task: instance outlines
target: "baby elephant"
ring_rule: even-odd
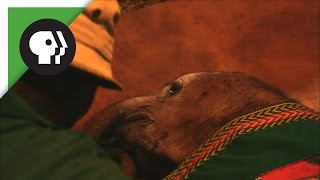
[[[85,126],[84,131],[94,137],[110,155],[121,167],[125,173],[139,178],[148,179],[158,179],[166,177],[191,155],[199,147],[203,147],[203,143],[216,132],[228,123],[242,115],[252,112],[262,107],[283,102],[292,103],[297,103],[293,100],[288,98],[281,92],[250,76],[240,73],[218,72],[202,72],[185,75],[166,85],[160,90],[152,94],[128,99],[118,102],[96,114],[92,120]]]

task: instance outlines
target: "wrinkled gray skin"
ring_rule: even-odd
[[[279,91],[249,76],[239,73],[232,73],[222,72],[208,73],[205,72],[201,73],[195,73],[186,75],[167,85],[162,89],[155,93],[144,96],[127,99],[117,103],[103,110],[94,117],[86,126],[84,131],[94,137],[109,153],[120,165],[125,173],[139,178],[148,179],[159,179],[169,174],[174,168],[191,154],[194,149],[200,145],[213,133],[218,129],[236,117],[265,105],[279,102],[292,101],[287,98]]]

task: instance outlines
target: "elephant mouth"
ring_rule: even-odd
[[[99,137],[98,143],[103,147],[111,158],[112,159],[120,166],[123,172],[127,174],[132,176],[136,176],[137,174],[137,170],[136,165],[133,154],[133,149],[124,143],[120,139],[113,137],[109,137],[109,138],[106,143],[106,139],[101,140]]]
[[[144,97],[137,97],[118,102],[97,113],[88,123],[84,128],[84,132],[92,136],[101,147],[108,153],[111,158],[119,164],[123,172],[133,177],[147,179],[160,179],[168,174],[172,170],[177,167],[177,163],[168,157],[160,145],[164,139],[168,137],[163,131],[158,123],[160,122],[153,111],[153,106],[149,105],[153,98],[142,96]]]
[[[109,120],[112,122],[97,136],[96,140],[105,150],[113,160],[119,164],[122,170],[127,174],[133,176],[138,177],[140,173],[139,170],[140,164],[146,159],[145,155],[149,153],[147,149],[152,146],[153,142],[141,140],[140,133],[133,132],[135,128],[137,131],[142,130],[141,124],[152,124],[147,115],[140,113],[133,113],[135,114],[125,115],[120,114],[112,120]]]

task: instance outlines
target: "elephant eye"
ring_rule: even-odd
[[[182,85],[178,82],[174,82],[170,84],[169,83],[169,88],[167,89],[167,93],[172,96],[173,95],[177,94],[182,88]]]

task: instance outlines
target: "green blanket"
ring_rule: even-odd
[[[235,119],[216,132],[173,172],[166,179],[187,179],[254,179],[269,171],[320,153],[320,119],[318,114],[300,104],[292,103],[281,103],[265,107]],[[15,96],[8,94],[0,101],[1,149],[1,179],[97,179],[128,179],[98,146],[94,141],[85,135],[56,128],[53,124],[43,118],[24,102]]]
[[[47,179],[113,179],[129,179],[121,173],[119,168],[97,145],[92,139],[83,134],[75,133],[68,130],[58,129],[51,123],[42,117],[27,104],[13,94],[8,94],[0,100],[0,106],[1,154],[1,164],[0,168],[1,180],[11,179],[22,179],[26,180]]]
[[[259,179],[261,175],[267,172],[289,164],[301,161],[309,157],[311,157],[320,153],[320,118],[319,114],[304,106],[296,103],[279,103],[265,107],[239,117],[230,122],[216,132],[192,154],[173,172],[166,179],[224,179],[230,180],[234,179],[238,180]],[[302,172],[308,175],[307,170]]]

